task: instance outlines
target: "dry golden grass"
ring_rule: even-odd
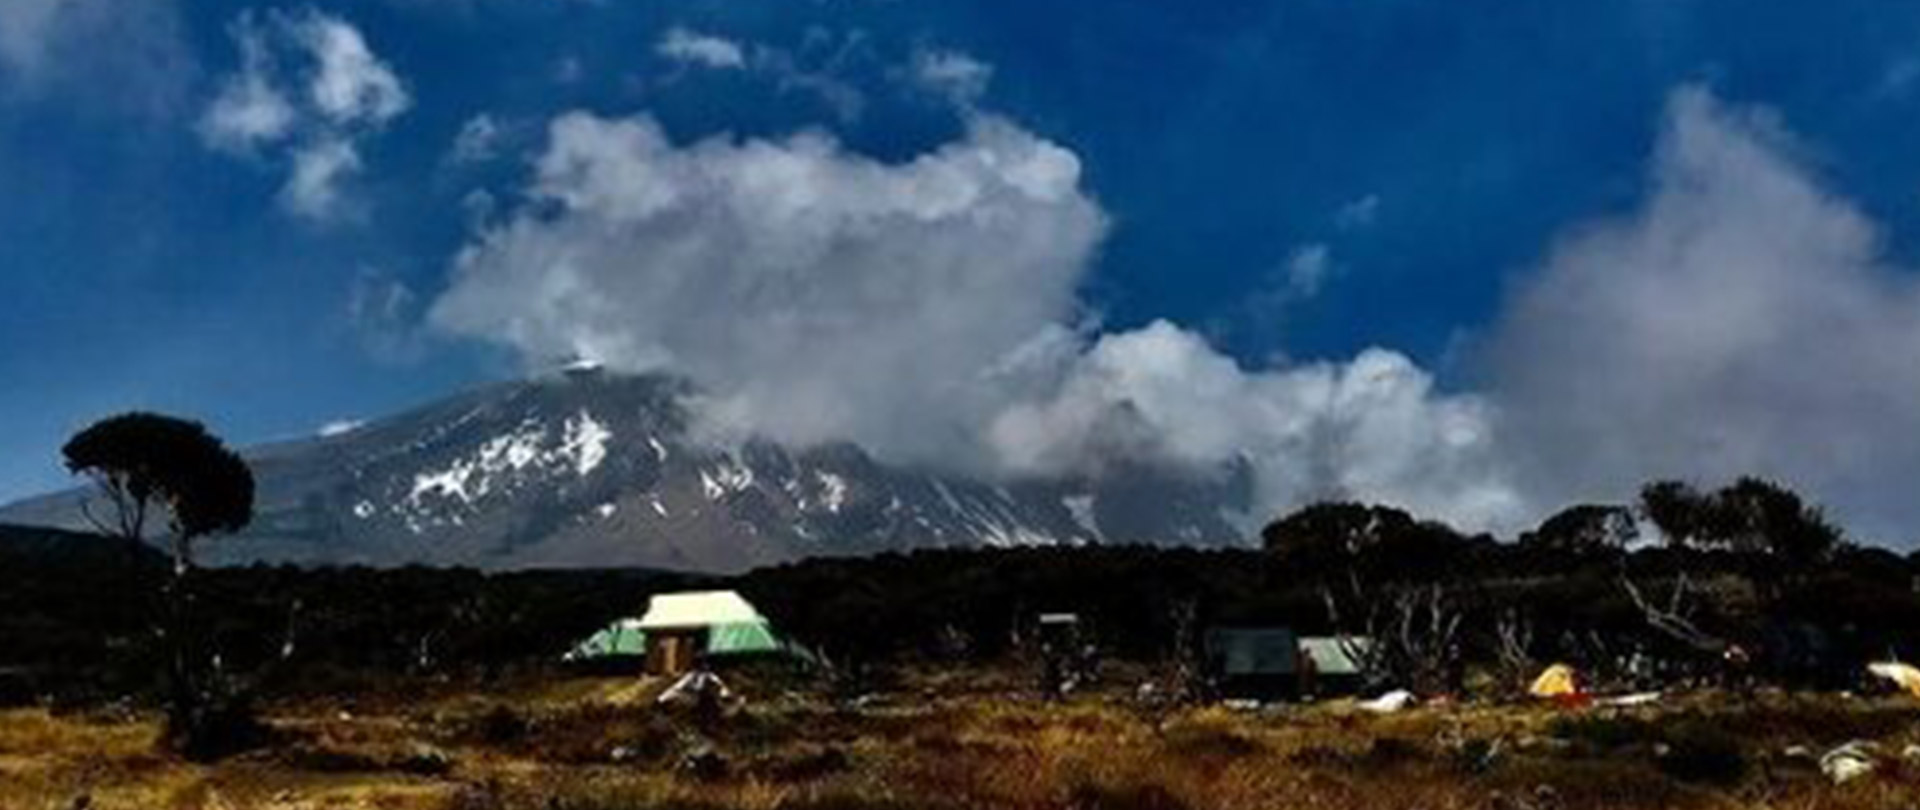
[[[1005,687],[965,688],[950,674],[940,689],[908,688],[896,698],[855,709],[770,690],[701,736],[688,719],[651,706],[658,685],[617,679],[580,679],[487,691],[418,691],[276,706],[270,718],[281,739],[274,747],[211,766],[190,765],[153,754],[151,719],[56,717],[38,710],[0,713],[0,809],[67,808],[84,794],[95,808],[394,808],[398,810],[624,810],[628,808],[708,808],[715,810],[888,810],[892,808],[1013,808],[1023,810],[1237,810],[1257,808],[1592,808],[1615,807],[1879,809],[1920,807],[1920,763],[1901,759],[1904,746],[1920,743],[1920,708],[1907,701],[1772,696],[1748,701],[1708,694],[1637,709],[1563,712],[1541,707],[1466,705],[1373,716],[1342,702],[1253,713],[1213,708],[1147,710],[1119,698],[1091,696],[1057,704],[1033,700]],[[1855,736],[1875,739],[1884,755],[1879,773],[1835,787],[1810,762],[1781,753],[1790,744],[1822,749]],[[1743,767],[1732,777],[1677,776],[1673,750],[1717,729],[1738,742]],[[689,750],[712,750],[706,773],[682,769]]]

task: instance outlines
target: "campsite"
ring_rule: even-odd
[[[0,810],[1920,810],[1920,41],[1920,0],[934,0],[0,0]]]
[[[1877,550],[1838,548],[1786,576],[1769,550],[1568,547],[1553,528],[1517,543],[1487,543],[1385,510],[1316,508],[1274,523],[1266,551],[1118,548],[952,551],[804,561],[728,577],[661,572],[247,567],[197,571],[199,603],[233,692],[250,700],[251,729],[215,755],[179,758],[155,748],[164,723],[152,696],[152,602],[83,599],[111,589],[157,598],[168,570],[159,554],[73,535],[64,554],[28,541],[7,544],[9,569],[36,572],[11,594],[2,666],[10,706],[0,717],[0,807],[778,808],[1737,807],[1909,808],[1920,787],[1920,671],[1910,667],[1919,602],[1908,561]],[[1765,587],[1717,602],[1715,590],[1683,591],[1692,580]],[[1645,611],[1617,578],[1623,569],[1660,598]],[[1337,526],[1367,527],[1349,556],[1345,538],[1323,536]],[[1710,654],[1687,644],[1711,636],[1727,645]]]

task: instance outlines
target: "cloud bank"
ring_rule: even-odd
[[[1517,291],[1488,343],[1496,393],[1508,414],[1506,443],[1545,499],[1621,497],[1652,476],[1679,476],[1718,480],[1749,473],[1778,477],[1810,490],[1863,530],[1884,535],[1920,520],[1920,504],[1906,486],[1920,471],[1920,433],[1911,429],[1920,405],[1920,287],[1914,271],[1888,261],[1879,228],[1856,207],[1823,188],[1774,113],[1730,107],[1699,87],[1687,87],[1672,94],[1653,161],[1648,196],[1637,211],[1574,229]]]
[[[1691,85],[1670,95],[1642,202],[1629,212],[1571,226],[1514,288],[1502,313],[1472,342],[1487,383],[1478,391],[1446,392],[1408,356],[1378,347],[1344,360],[1251,367],[1221,353],[1197,333],[1163,321],[1128,331],[1101,330],[1077,298],[1110,225],[1071,151],[1001,117],[971,109],[964,136],[903,163],[880,163],[815,132],[774,140],[671,141],[651,119],[571,113],[554,120],[522,204],[479,231],[457,259],[451,286],[431,307],[438,328],[510,346],[535,363],[582,355],[628,370],[685,373],[709,393],[710,430],[723,437],[757,433],[800,444],[849,438],[894,461],[962,467],[1011,477],[1089,474],[1116,459],[1155,461],[1203,472],[1237,461],[1251,465],[1259,494],[1255,521],[1326,497],[1388,502],[1471,529],[1515,531],[1570,501],[1627,498],[1647,479],[1674,476],[1711,482],[1758,473],[1804,488],[1874,537],[1920,518],[1902,483],[1920,473],[1920,434],[1907,428],[1920,400],[1920,276],[1887,260],[1880,229],[1857,208],[1824,189],[1775,115],[1764,109],[1732,107]],[[1291,260],[1289,281],[1306,291],[1326,278],[1327,256],[1307,249]],[[1342,223],[1371,222],[1371,197]]]
[[[755,432],[800,445],[849,438],[892,460],[1018,475],[1079,475],[1117,458],[1163,462],[1204,473],[1240,459],[1253,463],[1266,511],[1333,496],[1388,500],[1477,527],[1500,524],[1518,508],[1491,449],[1489,408],[1475,398],[1436,395],[1430,376],[1396,353],[1371,350],[1349,363],[1248,370],[1194,334],[1163,322],[1129,333],[1093,335],[1075,292],[1093,265],[1109,219],[1081,182],[1081,163],[1071,151],[992,114],[971,114],[964,136],[910,160],[886,164],[849,151],[828,135],[807,132],[779,140],[710,139],[677,145],[649,117],[610,118],[572,112],[553,121],[523,206],[478,235],[456,259],[451,286],[432,306],[430,318],[443,331],[505,343],[536,363],[583,355],[629,371],[665,370],[687,375],[709,393],[706,428],[721,438]]]

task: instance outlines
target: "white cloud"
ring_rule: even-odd
[[[1833,195],[1795,158],[1799,150],[1769,110],[1730,108],[1702,89],[1689,87],[1673,93],[1653,167],[1651,194],[1636,212],[1575,228],[1519,291],[1489,342],[1498,395],[1511,416],[1509,442],[1546,498],[1620,497],[1651,476],[1692,476],[1714,481],[1748,473],[1775,476],[1805,487],[1871,531],[1920,520],[1920,506],[1908,485],[1920,472],[1920,433],[1911,429],[1920,398],[1920,290],[1914,271],[1889,262],[1879,229],[1850,203]]]
[[[488,161],[495,157],[502,134],[502,128],[491,115],[483,113],[473,116],[464,123],[455,138],[449,157],[454,163],[479,163]]]
[[[197,129],[208,148],[235,153],[258,154],[264,147],[279,147],[266,156],[286,166],[288,174],[278,198],[283,208],[293,215],[317,221],[337,219],[358,213],[340,189],[346,180],[364,169],[358,145],[410,107],[411,99],[399,77],[373,53],[358,30],[337,17],[311,10],[297,15],[240,13],[230,30],[242,59],[237,71],[221,80],[220,89],[202,114]]]
[[[280,202],[290,212],[315,220],[328,220],[341,216],[343,203],[340,185],[347,177],[360,171],[362,163],[351,141],[333,138],[324,138],[296,148],[291,152],[292,169],[280,193]]]
[[[449,290],[431,306],[430,321],[444,331],[496,341],[519,350],[533,364],[587,356],[627,370],[666,370],[689,376],[706,392],[707,429],[723,437],[753,432],[800,444],[850,438],[893,460],[1024,474],[1083,471],[1119,453],[1202,469],[1244,458],[1254,462],[1264,510],[1276,511],[1333,494],[1395,502],[1479,527],[1510,519],[1516,500],[1491,452],[1491,415],[1478,398],[1436,395],[1427,375],[1393,352],[1368,352],[1350,363],[1247,371],[1192,334],[1166,324],[1091,340],[1072,328],[1085,315],[1075,295],[1105,234],[1107,216],[1083,188],[1075,154],[996,116],[972,115],[965,136],[905,162],[887,164],[848,151],[824,133],[805,133],[778,140],[671,142],[653,120],[571,113],[554,121],[525,205],[483,230],[459,255]]]
[[[769,47],[757,49],[754,64],[755,70],[772,76],[782,92],[799,92],[813,96],[829,109],[841,123],[857,122],[864,113],[867,99],[859,89],[839,76],[840,63],[850,58],[850,54],[860,53],[857,38],[844,45],[821,66],[810,60],[804,60],[784,50]]]
[[[318,65],[311,77],[308,89],[312,103],[323,114],[338,124],[382,124],[406,110],[412,104],[409,95],[390,67],[372,53],[359,31],[339,18],[315,12],[291,22],[291,30]]]
[[[449,331],[499,340],[539,360],[587,355],[633,370],[667,368],[689,375],[715,393],[714,411],[729,421],[802,443],[849,436],[915,457],[943,451],[952,441],[924,433],[921,415],[976,409],[973,375],[1047,325],[1074,316],[1074,284],[1106,225],[1103,213],[1078,187],[1079,163],[1074,154],[1000,119],[977,119],[966,137],[903,164],[885,164],[847,151],[825,133],[803,133],[779,141],[715,139],[675,146],[649,118],[608,119],[575,112],[553,121],[527,206],[481,236],[460,255],[452,287],[432,308],[432,321]]]
[[[1310,243],[1296,248],[1289,256],[1286,262],[1286,289],[1282,297],[1286,300],[1293,301],[1313,297],[1319,293],[1332,271],[1331,251],[1325,243]]]
[[[1106,335],[1067,364],[1063,381],[1042,397],[1010,406],[995,419],[988,434],[993,447],[1015,471],[1058,474],[1094,468],[1113,455],[1167,459],[1201,469],[1241,457],[1253,463],[1261,518],[1316,500],[1334,498],[1387,502],[1469,528],[1510,528],[1526,511],[1496,450],[1492,407],[1476,396],[1435,394],[1431,377],[1400,354],[1375,348],[1350,361],[1249,371],[1212,348],[1198,335],[1158,321],[1138,331]]]
[[[200,130],[204,140],[218,148],[238,151],[281,139],[289,133],[295,121],[294,109],[276,90],[256,76],[250,74],[231,77],[202,118]]]
[[[217,149],[237,152],[250,150],[259,145],[279,140],[289,134],[296,122],[296,112],[293,106],[274,84],[272,56],[264,34],[246,18],[234,27],[232,34],[241,52],[242,62],[240,71],[225,78],[218,93],[201,118],[198,129],[203,141]]]
[[[718,36],[694,32],[677,26],[668,30],[655,45],[655,52],[663,58],[685,64],[692,64],[714,69],[740,69],[746,67],[746,57],[743,49],[738,43]]]
[[[972,105],[985,93],[993,75],[993,67],[963,52],[950,50],[923,50],[915,51],[912,67],[913,80],[922,88],[945,97],[960,105]]]

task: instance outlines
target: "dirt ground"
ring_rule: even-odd
[[[1156,705],[1125,690],[1055,702],[950,676],[913,682],[882,696],[842,702],[768,686],[741,685],[744,701],[715,721],[653,702],[662,684],[633,678],[566,678],[479,689],[417,684],[266,707],[273,744],[213,765],[189,764],[156,752],[154,717],[110,708],[57,715],[41,708],[0,711],[0,807],[5,810],[199,808],[316,808],[612,810],[616,808],[1248,808],[1591,808],[1604,807],[1920,808],[1920,701],[1896,697],[1690,694],[1630,708],[1444,704],[1374,715],[1347,701],[1241,710]],[[1837,786],[1821,768],[1821,755],[1856,740],[1872,770]]]

